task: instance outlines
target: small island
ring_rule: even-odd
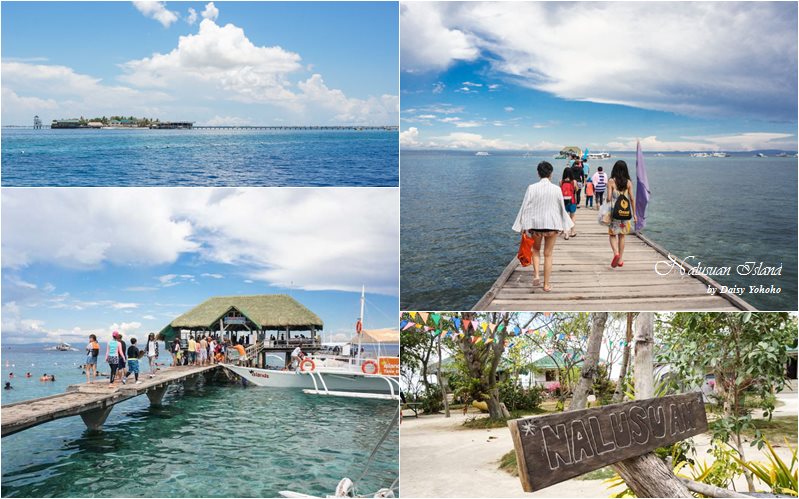
[[[87,119],[82,116],[80,118],[62,119],[52,121],[50,129],[74,129],[78,128],[93,129],[189,129],[193,128],[193,122],[176,122],[160,121],[159,119],[116,116],[106,117],[106,116]]]

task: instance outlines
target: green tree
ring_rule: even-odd
[[[747,429],[754,430],[755,438],[751,445],[764,446],[763,438],[752,422],[752,409],[746,398],[755,399],[765,418],[771,418],[775,402],[773,395],[782,390],[785,384],[785,370],[788,359],[787,349],[797,343],[797,321],[786,313],[676,313],[662,332],[661,360],[665,360],[685,383],[694,387],[702,386],[707,372],[715,375],[715,388],[721,400],[721,417],[711,424],[715,439],[732,443],[742,458],[746,460],[742,432]],[[755,491],[751,473],[746,473],[750,491]]]

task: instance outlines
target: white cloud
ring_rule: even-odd
[[[467,81],[462,83],[464,84],[463,85],[467,87],[476,87],[478,88],[483,86],[483,85],[479,83],[475,83]]]
[[[79,189],[50,190],[22,189],[2,196],[2,264],[4,268],[20,268],[35,262],[47,261],[52,264],[72,268],[97,268],[104,262],[117,264],[132,263],[152,265],[172,262],[182,253],[198,249],[196,244],[189,240],[192,229],[190,221],[170,217],[173,201],[151,189],[131,188],[128,193],[123,190],[107,190],[103,196],[98,190],[90,192]]]
[[[297,84],[302,93],[301,98],[303,102],[310,106],[318,106],[333,112],[335,120],[342,123],[383,125],[396,123],[399,110],[399,100],[397,96],[389,95],[383,95],[379,97],[370,97],[366,100],[348,97],[340,90],[327,88],[320,74],[314,74],[307,80]]]
[[[166,54],[156,53],[149,57],[129,61],[121,65],[125,73],[120,79],[139,88],[181,88],[194,93],[198,99],[207,98],[208,94],[223,92],[224,99],[248,103],[267,104],[280,107],[296,115],[297,120],[309,121],[308,115],[325,116],[324,122],[335,123],[383,125],[397,123],[399,100],[395,95],[370,96],[366,98],[349,97],[341,90],[328,87],[321,74],[313,74],[305,80],[293,82],[291,76],[304,70],[299,54],[277,46],[258,46],[252,43],[241,28],[231,24],[220,26],[214,22],[215,16],[205,16],[211,6],[211,14],[216,8],[209,2],[197,33],[180,37],[176,48]],[[210,120],[226,124],[227,117],[216,116]],[[228,124],[242,124],[237,121]]]
[[[155,189],[113,188],[98,190],[76,188],[72,189],[15,189],[2,194],[2,264],[4,273],[36,264],[83,269],[96,269],[108,264],[130,266],[151,266],[174,263],[182,253],[190,253],[203,261],[237,266],[241,276],[273,285],[312,290],[359,290],[362,284],[378,293],[397,294],[399,197],[395,189],[345,188],[316,190],[284,188],[234,189],[182,189],[175,192]],[[193,280],[194,275],[170,273],[158,277],[158,286],[167,287]],[[319,241],[324,241],[325,252],[318,252]]]
[[[209,126],[240,126],[251,125],[253,124],[252,120],[246,118],[242,118],[233,116],[222,116],[216,115],[208,120],[204,123]]]
[[[434,137],[429,140],[423,140],[420,132],[416,127],[411,127],[400,133],[400,145],[405,148],[444,149],[481,150],[519,150],[530,149],[529,144],[521,144],[501,139],[486,138],[479,134],[461,132],[451,133],[447,135]]]
[[[462,119],[459,117],[446,117],[441,119],[438,121],[445,123],[454,123],[459,121]]]
[[[471,61],[478,57],[479,51],[473,44],[471,37],[459,29],[450,29],[445,26],[444,19],[447,15],[445,11],[449,6],[442,5],[432,10],[425,3],[410,2],[404,2],[400,4],[401,58],[403,69],[407,71],[424,71],[445,69],[453,62],[459,60]]]
[[[438,82],[433,85],[433,88],[432,93],[435,94],[439,94],[443,92],[446,87],[446,85],[442,82]]]
[[[197,21],[198,15],[195,9],[193,8],[188,8],[188,14],[186,18],[186,22],[190,25],[192,25]]]
[[[418,128],[414,127],[411,127],[406,130],[399,133],[399,138],[400,146],[405,147],[416,147],[420,145],[418,142],[419,134]]]
[[[216,20],[219,14],[219,10],[215,6],[213,2],[209,2],[211,3],[206,4],[205,8],[201,14],[204,19]]]
[[[61,118],[104,115],[110,109],[123,108],[139,115],[150,116],[158,114],[161,105],[170,99],[163,91],[143,91],[120,85],[106,85],[101,79],[78,73],[66,66],[28,63],[2,60],[2,121],[9,124],[29,124],[33,114],[37,114],[46,119],[41,111],[48,111],[51,115],[57,112],[62,113],[51,118]]]
[[[478,122],[474,121],[457,121],[456,123],[455,121],[455,126],[459,128],[470,128],[482,126],[482,124]]]
[[[178,20],[178,16],[176,12],[167,10],[164,2],[154,1],[133,1],[134,6],[144,15],[157,21],[167,28],[176,21]]]
[[[507,106],[503,109],[507,112],[513,112],[514,110],[514,108],[510,106]]]
[[[215,273],[205,273],[201,274],[202,277],[206,277],[216,279],[222,279],[225,277],[221,274]]]
[[[404,70],[443,69],[457,60],[475,60],[481,51],[495,72],[518,85],[531,87],[566,99],[618,104],[695,116],[741,116],[790,121],[797,119],[797,8],[794,2],[606,2],[589,4],[566,2],[407,2],[402,4],[402,62]],[[578,25],[580,36],[563,36]]]
[[[683,137],[679,140],[662,140],[654,136],[645,137],[640,139],[643,151],[749,151],[761,149],[796,149],[796,135],[784,133],[751,132],[744,133],[717,136],[693,137]],[[613,150],[636,150],[636,138],[623,138],[622,140],[609,142],[606,147]]]
[[[134,309],[138,308],[138,304],[136,303],[124,303],[119,302],[112,304],[112,308],[116,309],[117,310]]]

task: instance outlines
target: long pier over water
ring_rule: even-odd
[[[515,255],[493,285],[472,309],[478,311],[619,311],[626,310],[647,311],[710,310],[714,311],[735,310],[754,310],[754,308],[736,295],[708,294],[708,287],[719,289],[721,285],[710,278],[702,275],[681,274],[676,270],[662,277],[655,272],[655,266],[658,261],[668,260],[668,252],[645,236],[636,234],[627,234],[623,259],[624,267],[614,269],[609,266],[612,256],[608,240],[607,227],[597,224],[598,212],[581,207],[576,214],[576,228],[577,236],[566,241],[560,237],[555,244],[550,292],[544,292],[541,286],[534,289],[532,285],[533,266],[522,267]],[[539,275],[543,285],[543,250]]]
[[[115,405],[129,399],[146,394],[152,405],[159,405],[169,386],[178,383],[188,384],[195,383],[202,377],[222,368],[219,364],[206,366],[175,366],[160,370],[153,379],[142,373],[140,376],[141,384],[135,384],[131,376],[125,386],[118,382],[110,387],[108,381],[101,380],[90,384],[85,383],[69,386],[66,393],[8,404],[0,407],[0,417],[2,421],[2,437],[7,436],[56,419],[80,415],[88,428],[94,430],[100,429]]]

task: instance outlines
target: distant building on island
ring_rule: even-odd
[[[51,129],[66,128],[80,128],[82,127],[80,119],[61,119],[59,120],[53,120],[51,124]]]
[[[36,129],[42,129],[42,122],[38,115],[34,116],[33,124],[33,128]]]
[[[192,129],[194,123],[186,121],[164,122],[145,118],[139,119],[133,117],[125,118],[121,117],[101,118],[97,117],[90,120],[82,118],[60,119],[52,121],[51,128],[56,129],[74,129],[78,128],[101,129],[117,129],[121,128],[152,129]],[[41,122],[37,115],[34,119],[34,128],[41,127]]]
[[[150,128],[155,129],[192,129],[194,122],[158,122],[151,125],[150,124]]]

